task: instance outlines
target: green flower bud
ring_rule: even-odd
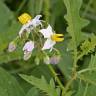
[[[14,41],[13,41],[9,43],[8,50],[9,52],[13,52],[16,48],[16,45]]]
[[[36,56],[35,61],[36,65],[39,65],[40,61],[41,60],[37,57]]]
[[[50,60],[49,56],[46,55],[43,59],[43,62],[46,64],[50,64]]]

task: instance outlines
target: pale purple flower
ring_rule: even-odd
[[[11,52],[13,52],[16,48],[16,44],[14,42],[10,42],[8,47],[8,51]]]
[[[58,64],[60,60],[60,56],[56,55],[54,57],[53,55],[50,59],[50,64]]]
[[[43,26],[42,25],[40,18],[42,17],[42,15],[38,15],[33,19],[31,20],[30,25],[33,25],[31,26],[35,27],[39,25]]]
[[[33,41],[29,41],[27,42],[26,42],[23,48],[24,54],[24,60],[28,60],[31,56],[32,52],[34,48],[34,42]]]

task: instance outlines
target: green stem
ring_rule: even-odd
[[[74,56],[73,69],[73,74],[77,73],[76,72],[77,66],[77,49],[78,48],[74,49]]]
[[[75,41],[74,44],[74,60],[73,64],[72,77],[71,78],[66,85],[65,89],[65,93],[66,93],[73,82],[76,78],[77,76],[77,71],[76,73],[77,65],[77,49]]]
[[[55,79],[56,77],[56,80],[62,90],[64,91],[65,88],[64,87],[57,75],[57,74],[54,70],[52,66],[49,64],[48,65],[48,66],[54,77]]]
[[[72,83],[76,78],[77,74],[76,76],[76,72],[73,77],[70,79],[65,88],[65,94],[67,92],[69,88]]]

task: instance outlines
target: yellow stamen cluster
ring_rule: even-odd
[[[29,22],[32,18],[29,14],[25,13],[22,14],[22,15],[18,17],[20,23],[24,24],[28,23],[28,20]]]
[[[60,42],[64,40],[64,35],[62,34],[53,34],[51,37],[51,38],[53,41]]]

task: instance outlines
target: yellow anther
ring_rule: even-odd
[[[60,42],[64,40],[64,35],[62,34],[53,34],[51,37],[51,38],[53,41]]]
[[[18,18],[20,22],[20,23],[25,24],[33,18],[29,15],[30,14],[24,13],[22,15],[18,17]]]
[[[54,34],[58,37],[64,37],[64,35],[62,34]]]

